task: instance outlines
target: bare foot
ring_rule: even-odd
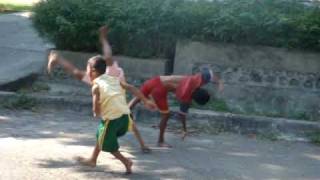
[[[161,147],[172,148],[172,146],[168,144],[164,143],[158,143],[158,146]]]
[[[126,169],[126,173],[125,174],[127,175],[132,174],[132,168],[133,162],[129,159],[127,159],[127,161],[125,165]]]
[[[96,162],[93,161],[89,159],[78,156],[79,157],[75,157],[75,160],[79,162],[80,164],[91,167],[96,167]]]
[[[56,63],[57,65],[58,58],[58,54],[54,52],[51,52],[48,57],[48,59],[47,70],[49,74],[51,73],[53,68]]]
[[[151,153],[151,149],[149,147],[145,146],[141,148],[142,152],[146,154]]]

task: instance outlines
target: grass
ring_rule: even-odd
[[[308,135],[308,136],[312,143],[317,144],[315,145],[320,145],[320,132],[318,131],[319,132],[315,132]]]
[[[36,82],[32,84],[33,85],[29,87],[25,87],[18,90],[18,93],[29,93],[42,92],[46,92],[50,90],[50,88],[46,83],[40,82]]]
[[[208,102],[206,105],[202,106],[195,103],[192,104],[192,108],[202,109],[215,110],[213,111],[224,112],[231,112],[228,106],[224,100],[220,99],[215,99],[213,100]]]
[[[237,109],[231,109],[226,102],[222,99],[215,98],[214,100],[209,101],[206,105],[202,106],[195,104],[197,103],[192,103],[192,108],[200,109],[205,110],[211,110],[219,112],[227,112],[236,114],[249,115],[263,116],[267,117],[280,118],[285,118],[310,121],[316,121],[314,120],[318,118],[313,118],[311,115],[306,112],[292,112],[286,115],[284,115],[279,112],[272,112],[274,113],[268,112],[270,113],[264,112],[260,112],[253,108],[249,110],[243,111],[241,111]],[[180,105],[178,101],[174,99],[171,103],[170,105],[176,106]]]
[[[33,4],[37,1],[33,0],[33,1],[31,0],[0,0],[0,13],[21,12],[19,11],[31,11],[32,9]]]
[[[198,105],[196,102],[192,103],[191,108],[193,108],[205,110],[213,110],[219,112],[231,112],[231,111],[227,104],[224,100],[220,99],[215,99],[210,101],[205,105]],[[179,106],[180,104],[175,98],[171,103],[171,105],[175,106]]]
[[[0,13],[6,13],[15,12],[26,11],[30,11],[32,8],[32,6],[19,5],[7,4],[0,4]]]
[[[279,139],[279,135],[277,133],[271,132],[267,132],[269,133],[261,133],[257,134],[257,139],[266,140],[273,141],[277,141]]]
[[[19,94],[17,97],[6,99],[1,102],[0,106],[7,109],[11,109],[22,110],[20,109],[29,110],[33,110],[37,105],[37,101],[33,98],[29,97],[24,94]]]

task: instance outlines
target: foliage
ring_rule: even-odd
[[[245,44],[264,45],[280,47],[314,50],[320,51],[320,6],[303,4],[298,0],[222,0],[214,0],[210,1],[200,0],[196,1],[184,0],[131,0],[98,0],[94,1],[88,0],[46,0],[37,4],[34,9],[33,22],[40,33],[56,44],[57,48],[63,49],[87,51],[94,51],[98,50],[97,30],[100,25],[108,24],[111,28],[109,35],[115,53],[120,53],[126,55],[142,57],[170,57],[174,54],[176,39],[190,39],[204,41],[229,42]]]

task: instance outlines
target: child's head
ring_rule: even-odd
[[[197,88],[192,94],[192,98],[197,104],[201,105],[205,105],[210,99],[210,95],[207,90],[201,88]]]
[[[91,81],[92,81],[96,78],[105,73],[106,69],[106,64],[105,60],[102,56],[98,55],[93,57],[88,60],[88,66],[87,72],[89,76]]]

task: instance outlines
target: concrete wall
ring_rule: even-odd
[[[279,115],[297,118],[306,114],[313,119],[319,119],[320,101],[320,54],[308,52],[291,51],[278,48],[247,46],[241,46],[230,44],[205,43],[185,41],[180,41],[177,46],[176,51],[174,74],[188,74],[196,72],[203,66],[209,66],[214,70],[220,72],[225,82],[225,89],[223,93],[216,93],[214,86],[209,86],[210,91],[214,93],[219,97],[225,99],[229,107],[235,111],[250,113],[252,112],[256,113],[272,115]]]
[[[165,69],[167,60],[163,59],[146,59],[134,58],[123,56],[114,56],[113,58],[118,61],[119,64],[123,69],[125,73],[126,77],[129,82],[137,83],[138,84],[150,77],[158,75],[162,75],[165,74]],[[65,51],[58,51],[61,55],[69,61],[76,65],[78,67],[85,70],[86,66],[87,60],[91,57],[98,54],[90,53],[75,52]]]

